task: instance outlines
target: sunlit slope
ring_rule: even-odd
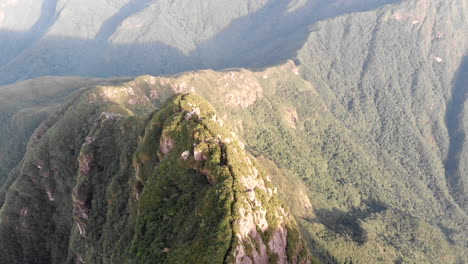
[[[308,26],[318,20],[353,11],[368,10],[396,0],[362,0],[340,1],[299,0],[295,1],[263,0],[195,0],[191,1],[177,0],[121,0],[117,1],[49,0],[45,1],[17,0],[0,3],[0,84],[49,75],[102,77],[170,74],[193,69],[264,66],[274,64],[292,57],[301,46],[308,35]]]
[[[291,61],[284,64],[256,71],[236,69],[219,72],[209,70],[183,73],[176,76],[161,77],[143,76],[109,85],[98,86],[81,96],[80,108],[69,110],[75,117],[61,126],[77,133],[74,137],[57,135],[49,147],[35,147],[52,161],[43,165],[31,160],[31,172],[23,172],[28,178],[53,179],[57,185],[39,184],[44,205],[66,201],[66,208],[72,208],[70,197],[74,188],[62,186],[75,186],[79,159],[86,168],[86,157],[77,149],[94,137],[104,138],[93,151],[101,155],[99,168],[105,176],[92,179],[108,179],[103,182],[88,182],[86,186],[98,190],[106,198],[100,200],[99,208],[114,208],[116,201],[127,210],[133,210],[119,195],[130,198],[130,193],[144,189],[142,185],[126,183],[138,171],[152,174],[155,161],[165,157],[134,156],[136,146],[154,137],[145,138],[145,120],[144,116],[161,107],[162,103],[177,93],[194,93],[207,99],[216,110],[218,122],[233,131],[247,151],[258,157],[257,162],[265,167],[281,199],[290,207],[313,254],[326,262],[343,262],[347,259],[359,262],[389,262],[399,260],[424,262],[433,259],[455,263],[464,255],[462,229],[466,217],[454,203],[452,211],[441,206],[437,195],[413,190],[435,183],[422,179],[404,179],[404,167],[396,162],[391,154],[375,146],[376,142],[362,132],[356,133],[358,126],[350,126],[345,117],[351,118],[332,97],[332,92],[320,95],[321,83],[314,85],[302,78],[300,68]],[[120,114],[126,117],[109,128],[105,133],[94,136],[83,130],[84,124],[93,124],[92,117],[121,120]],[[110,249],[115,246],[114,239],[100,238],[91,248],[96,248],[89,257],[105,251],[111,261],[120,255]],[[67,233],[73,218],[70,211],[64,210],[65,217],[56,218]],[[100,234],[100,228],[118,225],[109,218],[86,234]],[[16,208],[8,213],[21,219],[21,208],[10,203],[5,203],[4,208]],[[26,183],[21,175],[10,189],[13,194]],[[135,236],[129,233],[121,238],[122,247]],[[132,218],[126,216],[116,222],[126,226]],[[63,164],[76,164],[62,171],[56,166]],[[47,122],[40,126],[36,134],[49,126]],[[70,153],[69,161],[64,160],[61,153]],[[135,171],[135,167],[146,162],[150,164]],[[184,151],[178,150],[175,165]],[[53,195],[54,202],[48,197],[47,188]],[[173,212],[175,219],[181,219],[181,214]],[[49,172],[47,177],[41,175],[43,169]],[[67,246],[63,245],[57,252],[63,252]],[[73,236],[79,238],[79,227]],[[33,135],[30,144],[37,144]],[[18,193],[19,197],[26,195],[23,191]],[[450,218],[437,215],[446,213]],[[105,246],[112,241],[112,246]]]
[[[130,135],[143,135],[144,123],[138,116],[145,116],[160,108],[163,102],[178,93],[194,93],[207,100],[217,112],[218,121],[235,133],[247,152],[256,157],[256,162],[264,166],[281,199],[289,206],[311,251],[326,263],[464,263],[467,253],[465,244],[468,220],[466,215],[467,123],[466,84],[463,57],[466,53],[467,5],[464,0],[448,1],[411,1],[366,12],[355,13],[324,21],[312,26],[304,25],[304,39],[298,47],[298,54],[283,64],[258,70],[233,69],[223,71],[203,70],[162,77],[143,76],[92,88],[95,93],[79,111],[73,111],[82,119],[67,125],[77,133],[86,133],[76,128],[89,123],[87,118],[101,113],[88,110],[106,106],[106,113],[125,115],[125,129],[135,131],[121,136],[121,121],[98,136],[107,139],[101,143],[100,149],[122,154],[117,157],[106,157],[109,152],[103,151],[102,162],[111,161],[118,174],[108,171],[106,175],[125,178],[135,174],[134,162],[135,143],[145,139],[125,138]],[[74,150],[74,155],[69,162],[76,165],[56,181],[74,186],[79,165],[75,164],[87,134],[80,135],[81,139],[75,142],[75,137],[58,137],[50,145],[61,144],[50,157],[54,159]],[[113,208],[116,198],[111,193],[127,193],[142,189],[140,185],[129,185],[109,176],[113,186],[99,206]],[[139,69],[143,64],[135,63],[152,52],[151,47],[146,54],[129,61],[124,55],[134,53],[117,50],[123,63],[109,63],[110,67]],[[114,239],[100,238],[89,253],[89,258],[114,247]],[[47,114],[26,122],[29,133],[59,108],[49,108]],[[74,188],[56,185],[71,209],[70,196]],[[16,208],[8,213],[19,219],[26,213],[9,201],[3,208]],[[182,69],[170,60],[162,59],[153,67],[170,64],[169,72]],[[22,151],[2,170],[7,174],[23,156]],[[68,210],[64,219],[64,231],[70,228],[72,213]],[[44,188],[40,194],[45,203],[51,203]],[[124,244],[135,236],[127,234],[119,243]],[[18,179],[9,192],[25,184]],[[30,134],[26,134],[11,142],[23,142]],[[63,252],[69,245],[64,243],[56,252]],[[175,252],[173,247],[164,247],[163,251]],[[126,160],[132,160],[132,167],[125,167]],[[123,217],[121,225],[127,224],[130,218]],[[32,179],[41,173],[26,173]],[[106,260],[121,256],[114,252]],[[77,242],[76,248],[83,251],[83,245]],[[225,56],[228,61],[238,53]],[[72,233],[79,239],[79,229]],[[158,167],[158,171],[170,170],[165,167]],[[20,192],[19,197],[27,196],[27,192]],[[17,169],[11,178],[21,174]],[[173,241],[184,241],[183,235]],[[141,224],[152,220],[139,219]],[[149,256],[143,251],[139,257]],[[215,46],[209,46],[215,55]],[[169,214],[181,216],[169,210]]]
[[[437,201],[442,211],[454,204],[445,177],[444,161],[447,157],[451,138],[445,120],[460,113],[450,113],[450,117],[446,117],[453,101],[463,105],[467,87],[453,88],[458,78],[456,73],[466,49],[466,34],[468,27],[465,19],[467,8],[465,1],[456,1],[435,3],[430,1],[410,1],[399,6],[339,18],[317,25],[303,49],[298,53],[305,78],[318,85],[321,95],[328,95],[330,103],[336,105],[335,115],[364,140],[371,142],[378,156],[386,155],[391,157],[395,164],[387,164],[396,177],[400,177],[402,183],[415,180],[428,183],[424,188],[415,190],[418,195],[431,194]],[[420,201],[429,202],[431,198],[422,196]],[[404,197],[400,197],[399,202],[404,203]],[[420,211],[421,215],[427,215],[427,212]],[[410,205],[409,210],[416,209]],[[439,216],[444,214],[432,212]]]
[[[390,210],[379,213],[364,214],[358,211],[355,216],[367,237],[382,241],[397,240],[391,244],[397,250],[385,253],[403,261],[414,262],[464,262],[461,254],[459,258],[433,260],[445,250],[433,248],[440,242],[429,242],[423,246],[422,232],[418,231],[408,237],[398,237],[392,234],[402,234],[415,227],[422,228],[421,221],[431,224],[425,230],[437,230],[450,244],[462,246],[466,235],[467,213],[466,166],[466,140],[461,135],[467,132],[464,108],[468,88],[463,74],[456,74],[459,69],[467,66],[461,62],[467,50],[467,1],[407,1],[399,5],[391,6],[374,11],[344,16],[315,25],[305,45],[299,52],[297,62],[301,64],[301,74],[315,86],[335,117],[351,131],[352,136],[361,140],[364,151],[359,153],[360,158],[368,155],[379,162],[375,165],[368,162],[358,165],[367,167],[365,174],[355,173],[347,169],[334,176],[341,191],[333,196],[332,200],[341,200],[338,207],[352,208],[351,204],[357,202],[356,197],[365,197],[345,191],[360,184],[359,190],[369,190],[373,197],[398,211],[389,215]],[[326,243],[335,252],[341,252],[336,239]],[[393,223],[400,227],[379,229],[382,222]],[[341,163],[347,159],[357,159],[353,156],[345,158],[334,155],[332,159]],[[343,249],[343,260],[351,252]],[[406,250],[405,257],[399,255]],[[369,231],[376,232],[372,237]],[[425,246],[433,249],[424,250]],[[447,165],[454,167],[448,170]]]

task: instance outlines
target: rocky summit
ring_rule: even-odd
[[[153,77],[143,77],[134,83],[126,83],[120,87],[99,86],[89,89],[81,89],[70,96],[66,103],[37,128],[33,135],[15,181],[4,198],[0,230],[2,263],[141,263],[149,263],[157,259],[159,263],[208,263],[212,262],[243,263],[268,263],[274,260],[283,263],[312,263],[313,258],[300,233],[298,225],[286,205],[280,201],[270,177],[252,155],[248,153],[237,135],[226,128],[210,104],[198,96],[190,94],[171,95],[150,86],[161,81]]]

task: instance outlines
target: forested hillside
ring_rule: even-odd
[[[155,89],[154,77],[143,77],[137,80],[118,86],[99,86],[80,90],[67,97],[64,105],[39,126],[32,136],[23,160],[16,173],[15,181],[10,185],[0,212],[0,263],[151,263],[156,260],[160,263],[253,263],[279,262],[284,263],[312,263],[312,258],[293,217],[277,196],[277,190],[264,170],[244,149],[244,144],[238,140],[236,134],[223,127],[221,120],[206,101],[195,95],[180,95],[165,100],[174,92]]]
[[[45,77],[37,79],[18,83],[10,86],[5,86],[0,89],[0,130],[0,187],[0,205],[3,204],[6,188],[3,184],[7,181],[6,187],[14,180],[17,170],[14,169],[23,158],[29,139],[38,126],[45,120],[57,111],[62,105],[65,99],[70,93],[79,88],[95,85],[99,83],[112,83],[112,80],[104,80],[87,78],[71,77]]]
[[[0,68],[0,80],[4,83],[43,74],[105,76],[144,73],[174,73],[182,70],[239,66],[253,67],[218,70],[199,70],[158,77],[146,75],[131,78],[97,79],[51,77],[0,87],[0,154],[0,183],[4,185],[0,197],[0,246],[13,262],[26,256],[30,236],[45,237],[28,229],[34,223],[53,233],[53,238],[36,243],[48,253],[40,256],[55,261],[120,263],[135,257],[142,263],[153,257],[163,257],[167,262],[199,258],[200,262],[210,262],[197,253],[203,249],[187,246],[186,240],[206,246],[209,256],[230,263],[236,258],[221,258],[221,252],[232,252],[233,244],[221,239],[216,248],[203,231],[213,223],[220,227],[209,231],[219,238],[229,236],[230,229],[223,225],[230,217],[226,206],[239,192],[248,202],[252,194],[267,207],[250,205],[252,215],[261,215],[252,222],[260,228],[250,240],[262,239],[264,247],[255,243],[242,246],[248,257],[279,261],[339,263],[466,263],[467,249],[468,116],[467,81],[468,2],[461,0],[409,0],[387,5],[378,1],[332,1],[324,5],[314,1],[291,1],[234,1],[220,14],[203,13],[196,10],[217,10],[212,6],[228,4],[196,1],[183,5],[178,1],[136,1],[121,8],[107,9],[109,19],[89,20],[80,32],[84,35],[76,42],[62,36],[55,43],[69,48],[70,52],[49,46],[53,30],[68,29],[67,8],[75,2],[56,3],[64,8],[50,28],[35,44]],[[254,189],[223,188],[229,181],[220,181],[218,192],[209,175],[223,175],[225,167],[250,167],[250,172],[233,173],[242,177],[258,169],[258,188],[275,194],[264,203],[265,194]],[[284,215],[276,214],[287,227],[286,251],[275,255],[267,241],[272,237],[285,236],[281,231],[269,232],[261,229],[262,212],[274,210],[285,207]],[[177,109],[177,94],[196,94],[193,100],[208,105],[200,120],[197,107]],[[244,153],[252,163],[239,164],[236,160],[217,159],[217,134],[232,148],[221,148],[221,157]],[[167,156],[162,145],[172,150],[172,142],[165,135],[177,142],[175,154]],[[207,214],[214,202],[218,202],[220,215]],[[283,226],[266,213],[267,226]],[[206,132],[192,130],[193,122],[208,127]],[[203,220],[197,227],[184,222],[185,218]],[[177,233],[168,234],[154,223],[162,224]],[[87,219],[76,207],[85,204]],[[97,163],[87,168],[89,153]],[[212,133],[213,126],[221,126],[223,132]],[[22,97],[22,91],[30,91],[31,97]],[[83,236],[84,225],[89,227],[88,236]],[[216,201],[205,198],[215,192]],[[124,230],[115,238],[114,230]],[[47,208],[44,214],[36,212],[41,208]],[[215,158],[218,168],[210,163]]]
[[[451,244],[463,245],[466,238],[467,210],[466,169],[466,141],[463,136],[468,128],[462,120],[465,115],[463,110],[468,89],[463,73],[465,67],[462,59],[467,50],[467,3],[463,1],[407,1],[401,4],[368,12],[341,17],[315,25],[305,45],[299,52],[298,60],[301,64],[304,78],[315,84],[321,95],[325,95],[335,117],[343,122],[353,136],[359,139],[363,151],[358,155],[374,157],[376,164],[367,163],[366,173],[343,171],[344,180],[350,188],[360,184],[359,191],[366,190],[386,205],[399,211],[392,216],[388,215],[389,209],[383,212],[387,221],[398,225],[393,233],[409,233],[402,223],[407,221],[409,225],[421,225],[420,220],[441,230]],[[421,241],[416,233],[406,238],[400,237],[395,245],[400,252],[406,248],[403,244],[414,245],[413,241]],[[349,208],[357,193],[340,192],[336,197],[342,197],[341,205]],[[362,219],[368,228],[379,221],[379,214],[370,214],[370,220]],[[385,241],[391,236],[391,228],[387,227],[387,231],[376,237]],[[416,251],[410,250],[411,254],[416,257]],[[425,260],[431,262],[452,262],[444,261]],[[462,263],[464,259],[453,260]],[[412,261],[403,257],[403,261]]]
[[[255,67],[276,64],[293,57],[296,51],[308,36],[308,26],[316,21],[348,12],[368,10],[396,0],[335,0],[331,1],[305,0],[284,1],[280,0],[197,0],[190,1],[157,0],[121,0],[117,1],[89,0],[4,0],[0,7],[0,84],[8,84],[18,80],[24,80],[46,75],[107,77],[122,76],[173,74],[183,71],[198,69],[219,69],[233,67]]]

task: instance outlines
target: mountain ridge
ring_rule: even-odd
[[[23,14],[27,0],[17,0],[15,5],[7,5],[4,20],[0,25],[0,37],[7,57],[13,54],[19,54],[7,62],[0,64],[0,83],[5,84],[46,75],[75,75],[100,77],[173,74],[183,71],[210,68],[218,70],[223,68],[240,67],[260,67],[277,64],[293,57],[309,34],[307,26],[319,20],[353,11],[371,9],[377,6],[397,2],[393,0],[379,1],[348,1],[340,4],[336,1],[324,4],[317,1],[298,2],[298,7],[281,1],[273,0],[257,0],[219,3],[219,1],[182,3],[167,1],[143,1],[141,5],[133,1],[120,1],[111,5],[103,2],[86,2],[90,6],[94,6],[103,13],[90,12],[82,3],[58,1],[54,10],[48,9],[49,1],[33,3],[38,7],[30,9],[35,10],[42,4],[43,13],[55,14],[42,19],[38,15],[29,17],[23,21],[19,22],[13,18],[16,13]],[[24,37],[24,43],[31,43],[29,33],[20,33],[15,29],[33,27],[33,20],[37,16],[37,25],[48,28],[44,35],[39,37],[30,48],[15,52],[19,48],[18,41]],[[130,11],[132,6],[144,9],[129,17],[119,18],[119,12]],[[130,66],[123,57],[139,61],[138,65]],[[50,26],[40,20],[49,20],[56,21]],[[76,14],[89,17],[86,21],[80,20]],[[106,29],[108,23],[115,24],[111,28],[116,30]],[[105,37],[100,36],[104,31],[108,31]],[[277,35],[284,35],[284,37],[277,39]],[[120,19],[114,22],[114,16]],[[10,43],[14,39],[16,44]]]
[[[132,263],[135,259],[143,264],[155,259],[165,262],[196,260],[204,264],[215,260],[228,263],[247,262],[266,263],[273,259],[281,262],[310,263],[311,259],[293,219],[278,202],[264,174],[253,166],[253,157],[246,157],[236,139],[213,121],[216,116],[208,104],[196,96],[180,95],[161,106],[159,113],[148,119],[128,116],[129,110],[109,102],[93,108],[88,101],[94,93],[81,91],[54,115],[40,126],[32,137],[18,177],[10,187],[1,211],[0,230],[3,263],[48,263],[101,262],[115,261]],[[115,157],[101,148],[109,148],[111,141],[119,156]],[[132,187],[131,191],[116,182],[127,179]],[[109,249],[110,237],[116,236],[118,243]],[[121,226],[119,235],[110,233],[113,227]],[[184,146],[189,148],[199,141],[193,151],[183,151]],[[142,129],[146,131],[138,143],[138,131]],[[78,171],[76,179],[63,175]],[[174,215],[174,206],[178,207],[183,216]],[[81,122],[82,130],[68,124]],[[133,148],[136,152],[133,159],[128,151]],[[56,137],[70,139],[57,143]],[[134,235],[129,249],[127,239]],[[232,236],[226,236],[223,230],[232,232]],[[73,150],[73,145],[80,146],[78,152]],[[228,242],[223,250],[221,241]],[[120,207],[126,203],[128,199],[127,209]],[[71,198],[67,190],[72,187]],[[213,241],[211,235],[219,233]],[[155,147],[160,150],[155,156]],[[154,229],[154,220],[159,225]],[[103,193],[101,188],[111,191]],[[103,209],[107,214],[103,220]],[[146,105],[147,112],[152,106]],[[71,151],[68,155],[64,149]]]
[[[140,139],[138,137],[122,140],[129,135],[143,130],[146,120],[138,117],[147,116],[176,94],[192,93],[206,99],[217,112],[217,120],[233,133],[269,176],[279,198],[289,208],[297,223],[302,237],[313,256],[325,263],[463,263],[466,257],[466,223],[468,223],[463,197],[466,196],[466,185],[459,184],[455,193],[450,185],[466,182],[466,139],[456,140],[455,133],[466,134],[466,86],[456,85],[464,80],[457,77],[457,71],[463,72],[463,55],[466,54],[466,38],[468,5],[464,1],[412,0],[370,9],[364,12],[346,14],[307,26],[308,22],[298,27],[288,28],[288,24],[271,31],[266,30],[269,24],[253,30],[259,34],[220,57],[222,44],[252,31],[244,31],[250,24],[248,15],[232,25],[239,35],[219,35],[212,46],[204,46],[214,57],[186,57],[183,51],[193,42],[179,39],[181,49],[160,45],[154,50],[149,43],[140,43],[145,51],[136,57],[128,44],[127,49],[119,49],[116,61],[109,63],[115,70],[130,68],[128,75],[136,74],[149,65],[157,71],[173,60],[168,57],[182,58],[182,63],[173,63],[166,72],[193,68],[192,60],[208,61],[205,65],[243,66],[246,59],[269,65],[261,56],[270,57],[272,63],[286,59],[283,63],[257,69],[198,70],[167,76],[147,76],[109,79],[109,80],[49,77],[0,88],[0,120],[7,125],[0,127],[0,184],[4,184],[1,194],[2,213],[26,214],[12,199],[3,202],[18,186],[32,186],[23,180],[28,177],[17,177],[28,170],[20,169],[34,153],[24,144],[34,132],[43,134],[54,114],[63,112],[64,96],[71,98],[85,90],[88,92],[79,109],[68,112],[82,115],[100,117],[104,122],[106,130],[93,129],[88,146],[81,149],[82,143],[87,142],[85,133],[80,143],[63,136],[48,145],[34,148],[40,153],[60,160],[60,153],[69,154],[72,148],[76,156],[83,151],[80,159],[84,173],[89,170],[86,156],[100,162],[89,167],[104,177],[79,176],[84,183],[89,178],[93,184],[84,184],[84,193],[62,186],[47,186],[61,191],[69,209],[73,207],[72,193],[78,200],[75,212],[66,209],[63,227],[74,221],[86,223],[79,204],[93,204],[92,208],[112,208],[112,215],[123,212],[117,194],[136,193],[145,189],[143,184],[127,185],[121,181],[129,175],[135,174],[135,165],[146,159],[146,154],[136,159],[132,154],[117,157],[108,154],[121,147],[122,153],[133,153]],[[191,145],[167,158],[167,167],[157,166],[158,175],[167,174],[175,177],[150,177],[157,159],[165,159],[165,153],[177,137],[167,137],[162,142],[159,137],[144,146],[156,149],[150,152],[149,167],[140,167],[140,174],[152,178],[154,194],[175,186],[166,184],[176,177],[170,171],[171,166],[180,171],[184,157],[196,157]],[[99,210],[90,210],[99,224],[90,225],[88,248],[79,242],[73,245],[83,260],[98,257],[100,252],[110,252],[116,240],[122,249],[136,237],[123,233],[120,238],[100,238],[100,230],[109,230],[113,224],[123,226],[129,223],[128,213],[119,221],[106,222]],[[271,1],[268,8],[256,15],[267,15],[271,7],[281,14],[291,9],[291,14],[307,13],[314,6],[298,1],[297,6]],[[185,254],[158,242],[153,253],[144,250],[142,254],[164,254],[182,258]],[[83,65],[73,60],[54,65],[52,71],[65,74],[78,69]],[[293,39],[269,43],[268,33],[289,29]],[[50,73],[48,53],[44,51],[45,60],[30,67],[35,75]],[[454,174],[447,171],[447,160],[451,159],[451,146],[460,146],[455,155],[461,157]],[[63,131],[76,130],[95,121],[84,118],[63,127]],[[167,124],[184,139],[188,134],[177,129],[184,127],[182,117]],[[28,176],[46,177],[35,171],[48,164],[33,164]],[[145,64],[163,51],[171,54],[161,59],[159,64]],[[10,92],[15,89],[34,92],[31,97],[23,98]],[[189,178],[206,181],[197,169],[188,172]],[[103,72],[96,68],[85,68],[80,74],[97,75]],[[9,77],[28,76],[22,70],[6,67],[13,74]],[[103,186],[103,180],[112,178],[111,192],[97,186]],[[263,50],[254,56],[245,50],[251,45]],[[80,241],[80,228],[74,227],[72,241]],[[52,155],[46,154],[58,144],[64,149]],[[163,207],[169,214],[177,214],[176,206]],[[455,126],[449,124],[447,117],[459,116]],[[79,164],[64,175],[74,175],[79,172]],[[104,260],[116,259],[126,252],[118,252]],[[50,200],[46,190],[41,192],[43,202]],[[455,114],[451,112],[454,98],[458,106]],[[63,184],[74,180],[72,176],[60,180]],[[70,261],[79,261],[78,255],[67,256]],[[63,38],[56,39],[56,46],[71,43],[62,42]],[[162,201],[177,201],[175,198],[163,197]],[[284,43],[288,52],[275,46]],[[121,137],[121,128],[131,132]],[[151,239],[134,240],[151,244]],[[197,110],[187,109],[195,118]],[[150,196],[160,202],[162,196]],[[15,212],[7,212],[5,208],[15,208]],[[93,50],[86,40],[86,50]],[[148,225],[143,219],[139,228]],[[94,143],[93,136],[103,140]],[[185,217],[174,217],[182,223]],[[157,144],[167,148],[157,150]]]
[[[190,92],[206,98],[216,105],[220,122],[229,127],[245,142],[246,149],[258,157],[263,155],[272,161],[261,160],[267,168],[278,167],[278,171],[268,169],[270,176],[275,176],[272,180],[278,188],[281,199],[289,205],[314,256],[325,262],[340,262],[350,258],[350,252],[360,252],[352,255],[352,259],[361,261],[372,259],[371,255],[395,260],[396,251],[379,237],[393,229],[392,225],[401,222],[403,230],[412,235],[403,239],[386,234],[392,243],[407,243],[402,248],[411,247],[413,252],[401,251],[399,258],[424,260],[425,256],[408,241],[412,236],[416,237],[423,247],[433,246],[420,230],[426,230],[442,249],[430,252],[434,258],[448,258],[434,254],[443,252],[457,256],[456,251],[463,252],[457,245],[462,237],[454,224],[460,216],[452,213],[453,220],[439,222],[428,215],[424,218],[415,211],[409,211],[380,196],[386,192],[365,189],[376,185],[368,170],[374,171],[373,166],[380,166],[375,158],[364,156],[368,145],[336,117],[315,87],[300,75],[301,69],[292,60],[284,64],[251,72],[244,69],[234,69],[218,72],[210,70],[186,72],[170,77],[141,76],[133,79],[108,81],[108,84],[93,86],[83,103],[84,110],[97,102],[108,104],[113,101],[118,104],[103,112],[116,114],[103,114],[103,118],[117,114],[128,115],[129,111],[142,114],[149,112],[155,107],[161,107],[162,103],[176,94]],[[357,187],[350,187],[351,178],[339,172],[344,165],[339,161],[354,156],[349,172],[361,174]],[[141,121],[134,119],[126,125],[127,129],[142,129]],[[382,256],[373,250],[386,246],[388,253]],[[123,192],[129,191],[125,185],[115,183],[113,187],[118,187]],[[363,201],[354,198],[356,193],[361,193]],[[141,190],[142,186],[137,184],[132,190]],[[132,237],[122,236],[121,243]],[[383,224],[388,226],[385,232],[380,229]],[[135,169],[129,168],[128,174],[133,174]],[[414,194],[414,201],[418,201],[418,194]],[[297,189],[287,187],[293,183]],[[405,191],[405,185],[401,185],[401,191]],[[11,192],[13,187],[5,186]],[[108,142],[106,146],[116,145]],[[302,163],[305,159],[311,163]],[[326,242],[333,238],[333,243]]]

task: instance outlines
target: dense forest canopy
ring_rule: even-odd
[[[276,0],[198,1],[40,1],[20,0],[0,2],[0,84],[0,91],[0,263],[130,263],[135,259],[145,264],[158,257],[168,263],[196,259],[200,262],[239,262],[241,258],[282,263],[465,263],[468,252],[466,245],[468,162],[467,2],[463,0],[350,1]],[[247,237],[242,226],[235,224],[244,221],[254,227]],[[28,79],[48,75],[63,76]],[[206,257],[198,253],[206,249]]]

